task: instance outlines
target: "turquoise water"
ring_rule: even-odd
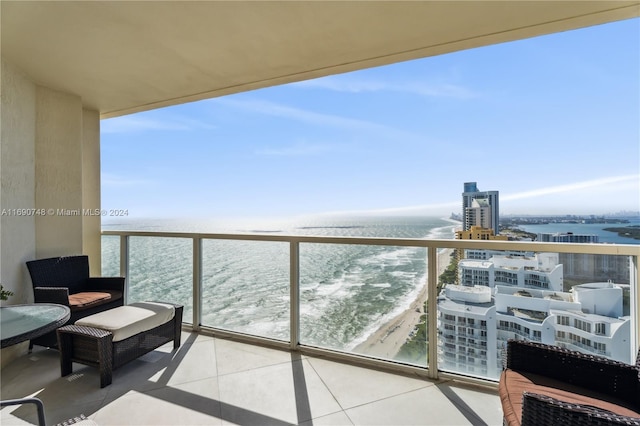
[[[301,334],[303,343],[344,350],[351,350],[387,321],[403,311],[414,300],[426,279],[426,250],[422,248],[392,247],[302,243],[300,247],[300,284]],[[206,240],[203,244],[202,279],[203,283],[202,304],[203,324],[283,340],[289,340],[289,243]],[[173,231],[190,232],[266,232],[270,234],[336,236],[451,239],[459,223],[437,218],[325,218],[302,221],[259,223],[243,226],[210,221],[132,221],[103,226],[104,230]],[[192,239],[130,237],[129,300],[168,300],[182,303],[186,306],[185,321],[190,322],[192,313]],[[119,237],[104,236],[103,241],[103,275],[118,275]]]

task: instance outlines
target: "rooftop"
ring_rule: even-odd
[[[75,364],[73,375],[61,379],[57,351],[36,347],[31,355],[24,355],[2,370],[2,399],[34,395],[44,402],[48,424],[55,424],[83,415],[92,423],[101,425],[148,424],[196,424],[219,425],[235,424],[276,425],[299,424],[311,425],[416,424],[501,424],[502,416],[499,398],[495,390],[442,380],[436,382],[340,363],[287,351],[272,349],[183,331],[182,346],[174,354],[170,343],[114,371],[113,383],[101,390],[97,369]],[[35,407],[29,405],[4,407],[0,421],[4,425],[36,423]]]

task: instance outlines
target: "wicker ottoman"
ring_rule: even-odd
[[[57,329],[61,368],[61,376],[66,376],[72,373],[72,362],[98,367],[100,374],[100,386],[104,387],[111,384],[113,370],[143,355],[172,340],[176,350],[180,345],[183,305],[159,302],[141,302],[116,308],[83,318],[72,325],[65,326]]]

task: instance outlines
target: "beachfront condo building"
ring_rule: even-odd
[[[464,191],[462,194],[462,220],[463,222],[462,231],[470,231],[472,226],[477,226],[494,230],[495,235],[499,234],[499,191],[479,191],[476,182],[466,182],[464,185]]]
[[[449,370],[481,377],[497,377],[498,366],[497,359],[496,332],[497,334],[495,308],[491,288],[483,286],[476,286],[472,287],[456,285],[446,285],[438,299],[438,362],[444,370]]]
[[[595,255],[576,253],[559,253],[559,261],[563,266],[563,272],[565,280],[565,289],[567,289],[572,285],[595,281],[606,281],[610,280],[617,283],[626,284],[630,284],[630,264],[628,259],[623,256],[611,255]],[[585,243],[599,243],[599,236],[591,234],[576,234],[568,232],[566,233],[538,233],[536,240],[542,242]]]
[[[455,232],[455,238],[461,240],[498,240],[507,241],[509,236],[503,235],[496,235],[493,229],[481,227],[473,225],[475,226],[471,226],[469,230],[460,230]],[[458,261],[468,257],[465,253],[466,249],[456,249],[456,258]],[[501,252],[496,252],[496,254],[501,254]],[[487,251],[485,250],[479,250],[482,251]]]
[[[563,270],[565,281],[565,288],[569,285],[595,281],[611,281],[622,284],[630,284],[631,276],[631,265],[629,260],[626,256],[610,255],[599,255],[575,253],[560,253],[559,260],[563,265]]]
[[[458,284],[465,286],[484,286],[493,288],[497,285],[508,285],[523,288],[537,288],[556,291],[563,291],[563,265],[558,262],[558,253],[537,253],[532,256],[518,255],[496,255],[487,260],[464,259],[458,262]]]
[[[478,376],[497,378],[502,368],[502,355],[508,339],[539,341],[543,343],[554,344],[574,350],[601,355],[620,361],[630,363],[632,358],[630,342],[631,325],[629,315],[624,315],[623,303],[624,285],[607,282],[575,285],[570,292],[562,292],[562,265],[554,265],[554,256],[547,257],[536,254],[535,261],[539,265],[537,270],[531,267],[533,260],[526,256],[493,256],[490,260],[476,261],[463,260],[458,269],[469,269],[469,264],[482,263],[484,268],[478,269],[472,266],[471,271],[487,271],[487,275],[474,284],[464,285],[446,285],[438,299],[438,362],[451,370]],[[532,272],[540,273],[534,280],[521,277]],[[501,275],[494,272],[514,271],[516,275]],[[546,282],[549,287],[541,286],[541,282]]]
[[[538,233],[536,239],[537,241],[544,242],[554,242],[577,243],[598,243],[600,238],[596,235],[586,234],[575,234],[571,232],[565,233]]]

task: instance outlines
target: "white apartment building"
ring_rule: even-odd
[[[550,313],[555,317],[555,338],[558,345],[573,350],[577,350],[603,356],[624,362],[630,363],[635,357],[631,352],[631,324],[629,316],[623,316],[623,286],[609,283],[592,283],[573,286],[573,298],[581,305],[582,309],[565,311],[554,310]]]
[[[555,242],[578,243],[598,243],[600,238],[596,235],[575,234],[571,232],[565,233],[537,233],[537,241],[544,242]]]
[[[631,325],[629,316],[623,316],[623,286],[609,282],[575,285],[571,292],[562,292],[562,265],[557,265],[557,257],[538,254],[532,258],[523,256],[494,256],[489,260],[464,260],[459,263],[459,275],[467,280],[464,285],[446,285],[438,299],[438,357],[443,368],[462,373],[484,377],[498,377],[502,368],[502,353],[509,339],[522,339],[557,345],[630,363],[635,354],[631,354]],[[535,280],[528,275],[536,273]],[[514,275],[499,274],[505,272]]]
[[[487,377],[496,377],[497,366],[496,359],[496,333],[495,308],[490,288],[485,286],[470,287],[455,285],[447,285],[438,299],[438,350],[439,364],[443,368],[476,376]]]
[[[485,249],[464,249],[465,259],[478,260],[489,260],[495,256],[501,256],[524,257],[534,257],[534,252],[512,251],[491,250]]]
[[[479,285],[493,288],[496,285],[507,285],[528,288],[537,288],[556,291],[563,291],[563,267],[558,262],[558,253],[539,253],[532,256],[518,255],[510,255],[504,256],[494,255],[488,260],[463,259],[458,264],[458,284],[465,286],[474,286]]]

